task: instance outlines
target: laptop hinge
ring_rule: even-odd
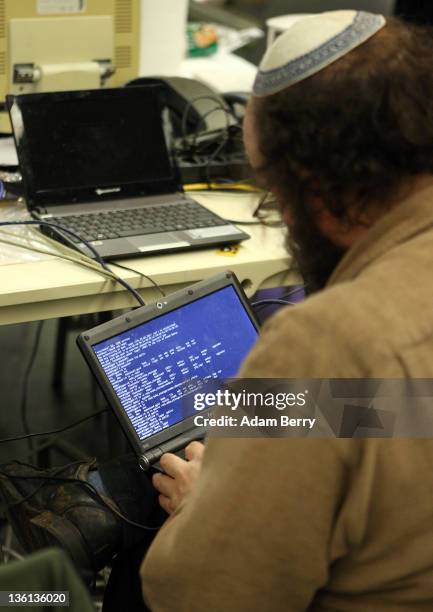
[[[48,210],[44,207],[39,205],[35,206],[29,206],[29,210],[32,215],[34,214],[35,215],[40,216],[46,214],[48,214]]]
[[[172,439],[144,452],[139,459],[139,464],[142,470],[146,471],[155,463],[160,459],[162,455],[168,452],[172,452],[173,453],[186,447],[190,442],[204,438],[206,434],[206,429],[195,427],[192,429],[187,431]]]

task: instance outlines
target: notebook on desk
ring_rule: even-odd
[[[195,409],[190,396],[208,387],[213,380],[217,386],[226,379],[236,375],[241,364],[257,339],[258,333],[257,322],[242,289],[233,273],[226,272],[169,295],[161,301],[138,309],[80,334],[77,342],[108,402],[136,453],[141,466],[146,469],[157,462],[164,452],[174,452],[184,447],[190,442],[203,436],[205,431],[194,424]]]
[[[184,250],[234,243],[249,238],[245,233],[184,194],[166,144],[162,107],[162,88],[156,84],[141,87],[7,96],[7,103],[23,179],[27,207],[34,218],[59,224],[79,235],[75,238],[63,231],[44,228],[51,236],[92,256],[80,238],[89,241],[104,258],[110,259]]]

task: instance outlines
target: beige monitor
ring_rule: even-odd
[[[10,132],[10,125],[3,104],[7,93],[17,94],[36,92],[87,89],[120,86],[138,75],[139,59],[140,0],[0,0],[0,132]]]

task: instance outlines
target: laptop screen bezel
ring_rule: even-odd
[[[244,292],[235,275],[228,271],[174,293],[164,298],[160,302],[139,308],[127,314],[80,334],[77,339],[77,343],[109,404],[112,408],[131,445],[138,455],[167,441],[193,428],[195,414],[143,440],[139,438],[116,393],[104,371],[94,351],[93,346],[145,323],[225,288],[231,286],[239,299],[255,330],[259,333],[259,324]],[[200,414],[206,414],[211,409],[200,411]]]
[[[163,129],[164,86],[156,84],[140,85],[140,86],[91,90],[58,92],[18,95],[7,95],[6,100],[21,172],[27,206],[31,210],[50,207],[54,205],[75,204],[108,200],[169,194],[182,191],[180,177],[164,138],[165,151],[167,156],[167,161],[172,170],[172,179],[157,181],[146,180],[121,185],[117,184],[79,188],[36,190],[34,183],[34,177],[31,151],[30,151],[26,126],[22,120],[21,110],[31,105],[37,105],[67,101],[93,100],[101,104],[108,99],[136,99],[145,96],[148,103],[150,95],[157,108],[158,113],[161,117],[161,125]],[[100,195],[95,194],[97,189],[101,189],[105,193]]]

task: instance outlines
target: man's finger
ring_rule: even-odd
[[[185,449],[185,458],[189,461],[196,459],[200,460],[203,457],[205,446],[201,443],[197,441],[192,441]]]
[[[165,453],[160,459],[160,464],[164,472],[173,478],[177,478],[183,476],[187,467],[187,462],[176,455],[169,453]]]
[[[163,495],[159,495],[159,498],[158,498],[160,506],[169,514],[173,513],[173,508],[171,502],[169,498]]]
[[[168,497],[171,497],[174,491],[174,480],[169,476],[159,473],[153,475],[152,480],[153,486],[162,494]]]

